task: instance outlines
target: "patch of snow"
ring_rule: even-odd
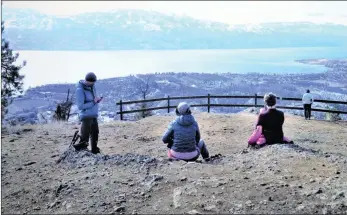
[[[249,25],[245,25],[244,30],[248,32],[260,33],[262,28],[260,25],[255,24],[251,24]]]
[[[45,28],[47,30],[52,30],[53,24],[53,20],[50,18],[46,18],[41,22],[43,26],[43,28]]]
[[[155,89],[155,91],[150,94],[154,94],[155,96],[155,94],[160,92],[160,90],[159,89]]]
[[[79,116],[77,115],[71,115],[73,116],[70,115],[68,122],[77,123],[79,122]]]
[[[237,27],[234,25],[229,25],[227,28],[228,31],[232,31],[237,30]]]
[[[171,82],[167,80],[158,80],[160,81],[156,81],[156,83],[161,84],[170,84]]]
[[[144,30],[149,31],[161,31],[162,30],[160,26],[155,24],[146,24],[148,25],[144,25]]]
[[[138,23],[144,25],[142,24],[146,24],[146,21],[141,18],[140,19]]]
[[[79,112],[77,105],[72,105],[70,111],[71,114],[74,114]]]
[[[103,122],[109,122],[114,121],[114,119],[106,116],[104,117],[100,117],[100,121]]]

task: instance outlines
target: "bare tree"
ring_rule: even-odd
[[[142,99],[144,99],[145,100],[147,96],[150,92],[150,76],[146,76],[148,77],[144,80],[140,79],[138,79],[139,81],[137,85],[138,92],[141,93]]]
[[[333,122],[341,120],[341,117],[339,113],[333,113],[327,112],[325,115],[325,119],[329,121],[335,121]],[[326,109],[336,111],[338,110],[336,105],[333,105],[332,107],[328,105],[326,105]]]
[[[62,102],[57,104],[57,107],[54,115],[53,118],[58,121],[67,121],[69,120],[71,108],[73,104],[74,93],[72,94],[70,98],[69,97],[70,93],[70,89],[68,89],[68,93],[67,96],[66,101]]]
[[[150,83],[150,76],[147,76],[145,80],[138,78],[139,81],[136,83],[137,91],[141,96],[142,99],[145,100],[149,94],[151,90]],[[153,114],[153,112],[151,111],[142,111],[138,117],[139,118],[143,118],[154,115]],[[146,109],[150,107],[151,106],[147,104],[149,103],[143,102],[138,105],[137,109]]]

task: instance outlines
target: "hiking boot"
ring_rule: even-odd
[[[204,158],[205,163],[206,162],[209,162],[211,159],[209,156],[208,158]]]
[[[100,153],[100,148],[96,147],[96,148],[91,150],[91,151],[93,154],[97,154]]]
[[[259,149],[265,146],[267,144],[257,144],[252,148],[257,149]]]
[[[88,148],[88,144],[84,142],[81,142],[75,145],[72,146],[78,151],[82,150],[86,150]]]

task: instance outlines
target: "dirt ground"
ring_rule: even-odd
[[[249,113],[227,114],[216,114],[200,113],[195,115],[204,139],[211,154],[220,153],[224,156],[210,163],[188,163],[181,161],[171,161],[167,159],[167,148],[160,140],[173,116],[154,116],[135,122],[116,121],[99,125],[100,129],[99,145],[103,154],[93,155],[85,151],[76,153],[69,145],[76,126],[62,123],[21,127],[9,134],[3,133],[1,139],[2,144],[1,157],[1,212],[5,214],[22,213],[40,214],[55,213],[70,213],[137,214],[150,213],[171,214],[188,213],[192,214],[217,213],[284,213],[288,214],[309,213],[347,213],[347,122],[307,121],[297,116],[287,115],[284,127],[285,135],[294,141],[295,145],[271,145],[257,150],[248,148],[246,142],[254,127],[256,115]]]

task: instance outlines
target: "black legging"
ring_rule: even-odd
[[[98,122],[96,118],[92,118],[94,119],[84,119],[82,120],[81,131],[81,140],[80,138],[81,143],[85,143],[87,146],[90,138],[91,142],[91,150],[92,152],[97,151],[98,136],[99,134]]]
[[[304,104],[304,111],[305,119],[309,118],[310,120],[311,114],[311,105],[313,104]]]

